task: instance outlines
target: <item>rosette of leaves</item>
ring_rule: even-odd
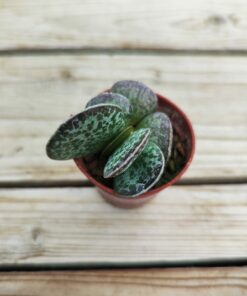
[[[51,159],[62,160],[92,156],[103,159],[104,166],[102,172],[103,179],[113,178],[113,190],[120,196],[128,198],[135,197],[151,189],[160,179],[165,169],[166,165],[171,153],[173,132],[172,125],[167,115],[161,112],[157,112],[157,98],[154,92],[148,87],[142,83],[136,81],[126,80],[115,83],[109,91],[98,95],[90,100],[87,104],[85,110],[77,114],[61,125],[47,143],[46,150],[47,154]]]

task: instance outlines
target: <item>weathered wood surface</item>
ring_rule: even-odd
[[[86,265],[111,264],[155,263],[204,260],[233,259],[247,258],[247,185],[213,185],[209,186],[175,186],[164,191],[145,207],[133,210],[124,210],[115,208],[105,202],[93,188],[4,189],[0,189],[0,265],[43,264],[54,264],[77,263]]]
[[[151,86],[154,90],[167,96],[183,108],[193,121],[197,136],[197,149],[195,159],[190,169],[183,178],[192,180],[206,180],[247,179],[247,102],[246,98],[247,88],[247,61],[245,57],[185,56],[159,55],[155,56],[141,55],[96,55],[57,55],[45,56],[4,57],[0,58],[0,133],[1,138],[0,161],[0,182],[33,181],[46,181],[56,180],[63,181],[84,179],[71,161],[59,162],[49,160],[45,154],[45,144],[58,125],[70,116],[82,110],[87,100],[99,92],[111,86],[114,81],[129,77],[131,71],[131,78],[140,80]]]
[[[247,50],[247,44],[246,32],[247,26],[247,8],[245,0],[219,0],[215,1],[193,0],[182,1],[178,0],[169,1],[155,0],[121,0],[117,1],[111,0],[102,0],[96,1],[86,0],[82,1],[74,0],[67,1],[55,0],[51,1],[37,0],[0,0],[0,49],[55,48],[115,48],[147,48],[168,49],[233,50]]]
[[[126,270],[78,271],[38,272],[4,273],[0,274],[0,296],[11,296],[15,295],[24,296],[30,295],[35,296],[47,295],[60,296],[65,296],[70,295],[77,296],[81,295],[86,296],[127,296],[131,295],[140,296],[150,295],[157,296],[183,296],[187,295],[194,296],[217,296],[221,295],[228,296],[238,296],[246,295],[247,291],[247,267],[233,267],[229,268],[207,268],[203,269],[195,268],[166,269]]]

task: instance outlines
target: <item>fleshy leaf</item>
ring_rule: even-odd
[[[87,156],[91,154],[96,153],[103,149],[112,139],[115,136],[123,130],[126,126],[126,117],[119,107],[114,105],[102,105],[91,107],[69,119],[59,127],[48,143],[46,148],[47,154],[50,158],[58,160],[63,160]]]
[[[93,98],[87,103],[86,108],[97,105],[102,104],[110,104],[119,106],[125,114],[130,115],[131,111],[131,105],[128,99],[122,95],[121,94],[107,92],[100,94]]]
[[[101,154],[103,158],[108,157],[121,145],[122,145],[125,140],[132,134],[134,130],[132,126],[129,126],[125,129],[112,140],[104,149]]]
[[[154,92],[148,87],[142,83],[137,81],[127,80],[123,80],[115,83],[112,87],[111,91],[115,93],[118,93],[128,98],[130,101],[133,111],[131,117],[131,124],[135,124],[142,119],[142,118],[156,110],[157,106],[157,98]]]
[[[171,122],[169,118],[165,113],[160,112],[156,112],[147,116],[138,124],[137,128],[149,128],[151,129],[150,140],[151,141],[155,143],[160,147],[164,154],[166,161],[167,162],[171,154],[172,145],[173,139],[173,131]]]
[[[111,155],[106,164],[104,170],[104,178],[108,178],[116,176],[124,172],[134,161],[142,151],[147,143],[150,132],[150,129],[140,129],[132,133],[116,151]]]
[[[149,142],[146,146],[142,152],[138,157],[126,171],[119,175],[114,178],[114,190],[119,194],[124,197],[129,197],[129,198],[137,196],[147,191],[155,185],[155,184],[160,178],[164,170],[165,164],[165,160],[162,152],[160,148],[154,143],[149,141]]]

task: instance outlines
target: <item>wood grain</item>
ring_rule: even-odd
[[[155,56],[141,55],[57,55],[46,56],[0,57],[0,63],[0,168],[0,182],[39,182],[82,180],[84,178],[75,167],[72,161],[60,162],[49,160],[45,154],[45,145],[48,139],[58,126],[71,115],[81,111],[87,100],[101,91],[109,87],[117,80],[128,78],[136,79],[148,84],[156,91],[167,96],[180,106],[189,116],[193,121],[197,137],[197,146],[195,159],[190,169],[184,177],[184,180],[202,181],[207,180],[215,181],[224,180],[247,180],[247,102],[246,98],[247,88],[247,61],[245,57],[187,56],[159,55]]]
[[[247,26],[247,6],[245,0],[219,0],[215,1],[193,0],[182,1],[178,0],[171,1],[153,0],[121,0],[117,1],[111,0],[85,1],[73,0],[68,1],[60,0],[47,1],[43,0],[11,0],[0,0],[0,49],[4,50],[8,49],[59,48],[133,48],[172,49],[226,50],[247,50],[246,32]]]
[[[207,260],[247,259],[247,239],[247,185],[217,185],[215,186],[175,186],[164,191],[145,207],[132,210],[126,210],[115,208],[104,201],[99,195],[94,188],[4,189],[0,189],[0,266],[8,265],[15,266],[25,264],[80,264],[90,266],[109,264],[137,264],[174,263]]]
[[[64,296],[70,295],[77,296],[81,295],[86,296],[126,296],[133,295],[175,296],[183,296],[187,295],[196,296],[198,295],[203,296],[209,295],[214,296],[222,295],[227,296],[238,296],[247,294],[247,286],[246,267],[233,267],[229,268],[206,268],[202,269],[196,268],[165,269],[129,270],[79,271],[43,272],[39,272],[4,273],[0,274],[0,296],[11,296],[15,295],[24,296],[30,295],[37,296],[45,295]]]

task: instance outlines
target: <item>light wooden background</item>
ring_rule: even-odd
[[[52,291],[54,295],[82,295],[247,295],[246,267],[189,268],[189,266],[209,263],[234,265],[247,262],[247,56],[247,2],[243,0],[164,0],[94,0],[35,0],[0,0],[0,270],[24,270],[13,273],[0,273],[0,295],[48,295]],[[140,80],[171,99],[185,110],[194,123],[197,139],[196,155],[191,167],[179,184],[164,191],[155,200],[145,207],[127,211],[114,208],[103,201],[97,192],[77,170],[72,161],[64,162],[50,161],[45,154],[45,144],[57,125],[72,114],[82,110],[87,100],[104,89],[109,87],[117,80],[130,78]],[[133,270],[129,269],[65,271],[23,271],[30,270],[65,268],[79,267],[140,267]],[[171,269],[163,267],[181,264],[188,267]],[[139,268],[143,266],[164,266],[158,269]]]

